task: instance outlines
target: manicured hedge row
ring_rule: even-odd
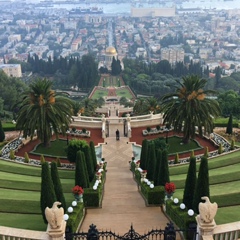
[[[214,127],[227,127],[227,123],[214,123]],[[239,124],[237,123],[233,123],[232,126],[234,128],[239,128]]]
[[[134,170],[134,176],[136,181],[140,187],[140,190],[143,196],[144,196],[147,203],[147,204],[152,205],[160,205],[164,204],[165,191],[163,186],[155,186],[154,188],[150,188],[145,182],[141,182],[141,175],[139,171],[138,170]]]
[[[222,195],[212,196],[211,198],[211,202],[216,202],[218,205],[218,207],[225,207],[237,205],[240,205],[240,201],[239,192],[235,193],[233,193]]]
[[[185,237],[185,239],[191,239],[191,237],[190,236],[194,233],[188,229],[192,224],[195,225],[196,223],[195,216],[189,216],[187,212],[187,209],[182,210],[181,208],[180,210],[180,203],[176,204],[171,200],[167,200],[166,203],[166,212],[167,214],[170,218],[178,227],[183,233]]]
[[[78,203],[76,207],[73,208],[73,212],[68,214],[69,215],[69,219],[67,221],[67,227],[68,231],[74,233],[72,232],[77,232],[78,228],[78,226],[80,222],[83,218],[83,216],[84,204],[82,203]]]

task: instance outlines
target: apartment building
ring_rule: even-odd
[[[22,77],[21,65],[19,64],[0,64],[0,70],[4,71],[7,76],[12,77]]]

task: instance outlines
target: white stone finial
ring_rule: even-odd
[[[218,207],[217,203],[211,203],[208,197],[205,196],[200,199],[205,200],[205,203],[200,202],[199,205],[199,210],[200,218],[203,223],[212,223],[217,212]]]

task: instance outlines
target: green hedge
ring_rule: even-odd
[[[154,188],[150,188],[145,182],[141,182],[141,173],[137,170],[135,171],[134,169],[134,176],[136,181],[140,187],[141,192],[143,196],[144,196],[147,203],[147,204],[152,205],[160,205],[164,204],[164,200],[165,194],[164,186],[155,186]]]
[[[75,207],[73,207],[73,211],[72,213],[68,213],[69,217],[69,219],[67,221],[67,225],[68,231],[73,232],[77,232],[78,229],[77,229],[80,222],[83,218],[83,214],[84,204],[78,202],[77,206]]]
[[[229,206],[240,205],[240,201],[239,192],[235,193],[233,193],[221,195],[212,196],[211,198],[211,202],[216,202],[218,205],[218,207],[227,207]]]
[[[167,214],[173,222],[177,225],[179,229],[183,232],[185,239],[192,239],[187,235],[191,235],[193,233],[186,230],[188,230],[190,225],[192,224],[196,224],[195,215],[194,215],[190,217],[187,212],[187,209],[182,210],[181,208],[180,210],[180,203],[176,204],[171,200],[167,200],[166,203],[166,212]]]
[[[214,123],[214,127],[227,127],[227,123]],[[234,128],[239,128],[239,124],[237,123],[233,123],[232,126]]]

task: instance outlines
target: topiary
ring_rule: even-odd
[[[86,133],[87,130],[84,128],[82,129],[82,133]]]
[[[234,150],[235,148],[235,142],[233,138],[231,141],[231,150]]]
[[[40,159],[41,165],[46,162],[44,156],[45,155],[41,155]]]
[[[61,167],[61,162],[59,157],[58,156],[56,160],[57,166],[57,167]]]
[[[147,131],[150,132],[151,131],[151,127],[147,127]]]
[[[10,155],[9,156],[11,160],[14,160],[16,158],[15,155],[14,150],[12,148],[10,151]]]
[[[156,128],[159,132],[160,129],[160,125],[157,125]]]
[[[206,145],[204,155],[207,159],[209,156],[209,150],[207,146]]]
[[[221,143],[220,143],[218,151],[218,154],[222,154],[223,152],[223,147]]]
[[[180,154],[176,153],[174,161],[174,164],[178,164],[179,162],[179,155]]]
[[[192,150],[190,155],[190,159],[191,158],[195,157],[194,150]]]
[[[27,152],[25,152],[24,155],[24,161],[25,163],[29,163],[29,157]]]

